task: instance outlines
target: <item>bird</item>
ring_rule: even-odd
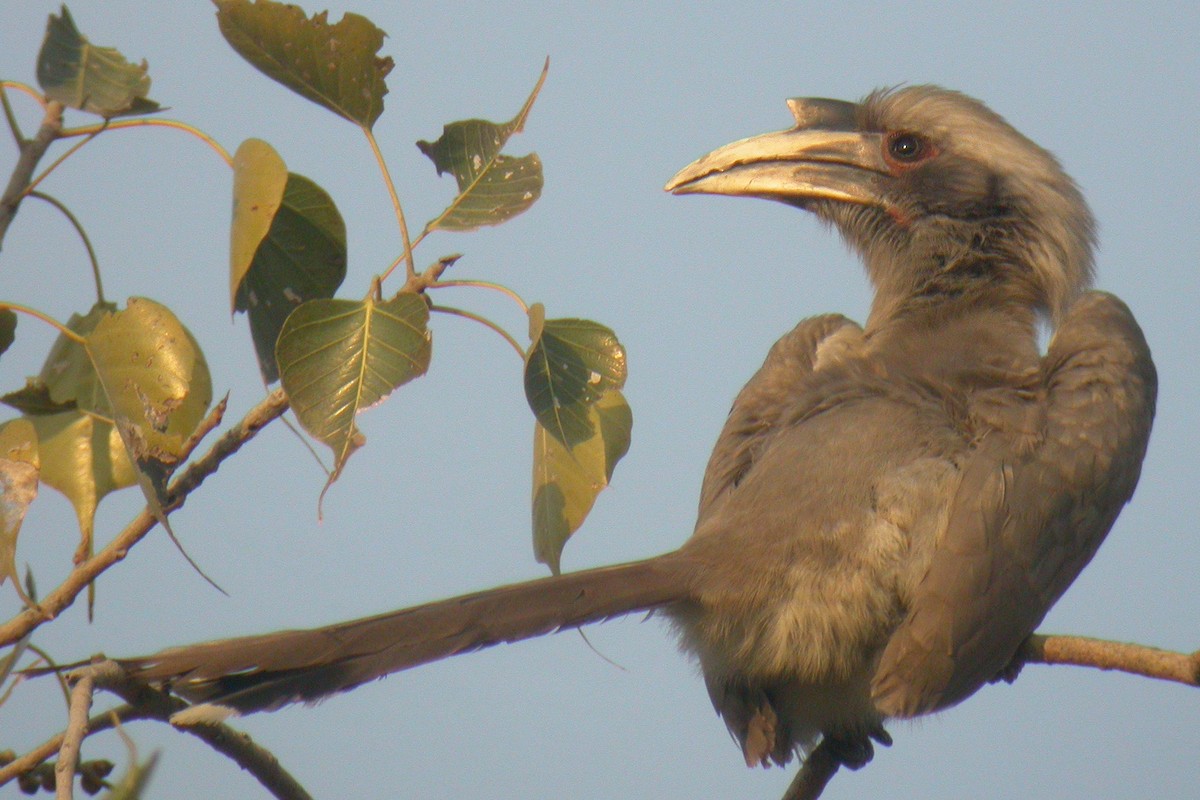
[[[1078,186],[1051,155],[978,100],[934,85],[907,85],[873,91],[858,103],[814,97],[788,100],[794,126],[722,146],[683,168],[665,185],[668,192],[762,198],[794,206],[831,225],[861,258],[875,295],[863,326],[834,313],[804,319],[778,341],[733,403],[705,472],[694,533],[678,550],[641,561],[554,576],[316,629],[285,631],[172,648],[150,656],[117,660],[132,674],[193,701],[246,713],[325,698],[391,673],[452,655],[644,610],[664,616],[701,669],[710,698],[751,766],[786,765],[823,742],[839,763],[855,768],[872,759],[873,743],[891,743],[884,724],[948,709],[1006,672],[1020,646],[1091,559],[1136,488],[1153,421],[1158,382],[1148,345],[1128,306],[1111,294],[1092,289],[1096,225]]]

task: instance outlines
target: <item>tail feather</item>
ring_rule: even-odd
[[[169,685],[173,691],[195,702],[219,703],[245,713],[273,709],[294,702],[312,702],[401,670],[464,652],[529,638],[683,600],[685,582],[677,559],[671,554],[651,559],[520,583],[316,629],[285,631],[172,648],[147,657],[117,660],[135,676]]]

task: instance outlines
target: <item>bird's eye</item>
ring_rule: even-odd
[[[902,132],[889,137],[887,144],[888,155],[893,159],[899,162],[909,164],[922,160],[928,155],[930,148],[926,141],[916,134]]]

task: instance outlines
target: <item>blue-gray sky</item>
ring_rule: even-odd
[[[1100,223],[1099,285],[1124,297],[1143,324],[1160,370],[1159,413],[1140,488],[1097,557],[1042,628],[1191,650],[1200,645],[1195,493],[1200,474],[1196,305],[1200,298],[1197,131],[1200,127],[1200,13],[1192,3],[767,3],[689,4],[391,3],[362,0],[330,9],[364,13],[390,34],[383,49],[397,61],[377,131],[414,227],[438,212],[453,192],[412,144],[439,135],[442,123],[474,116],[505,120],[519,108],[548,53],[551,75],[513,154],[536,150],[546,164],[544,197],[519,220],[475,235],[435,234],[416,254],[419,263],[463,251],[454,275],[504,282],[557,316],[587,316],[613,326],[628,349],[635,443],[563,560],[566,570],[617,562],[673,549],[689,534],[703,465],[731,399],[776,338],[804,316],[835,310],[863,319],[870,293],[859,267],[835,236],[798,211],[760,201],[666,196],[662,183],[691,159],[733,139],[788,126],[787,96],[858,97],[883,84],[934,82],[976,95],[1058,156],[1083,187]],[[432,371],[360,420],[368,439],[315,517],[322,476],[291,433],[275,424],[220,470],[173,519],[190,552],[233,596],[224,598],[199,580],[157,531],[99,581],[98,620],[87,626],[79,603],[35,639],[58,657],[142,653],[175,643],[335,621],[543,574],[532,561],[528,529],[531,418],[521,393],[519,360],[496,335],[459,319],[437,317]],[[778,797],[792,771],[748,771],[710,707],[700,679],[660,622],[629,619],[588,629],[593,650],[573,632],[412,670],[329,701],[239,722],[319,797]],[[1029,667],[1014,686],[993,686],[939,717],[891,726],[897,744],[860,773],[838,775],[825,797],[1124,798],[1187,796],[1196,790],[1200,694],[1180,687],[1084,669]],[[146,294],[173,307],[206,349],[218,395],[230,390],[233,419],[263,396],[244,319],[229,322],[226,278],[230,171],[197,141],[164,129],[106,133],[71,160],[43,187],[70,204],[94,237],[111,298]],[[330,190],[348,223],[351,267],[341,295],[355,298],[400,249],[389,202],[359,130],[259,75],[223,43],[209,4],[82,0],[70,4],[78,26],[96,42],[150,62],[154,98],[233,149],[247,136],[268,139],[290,166]],[[0,294],[65,318],[92,301],[84,253],[61,218],[46,207],[25,203],[0,255]],[[160,724],[130,725],[139,747],[166,751],[150,797],[254,797],[263,793],[231,763]],[[26,520],[19,557],[33,565],[44,590],[66,574],[75,542],[73,515],[63,499],[45,489]],[[25,750],[62,726],[61,706],[51,686],[26,686],[0,713],[0,745]],[[0,77],[29,81],[51,1],[6,4]],[[17,345],[0,364],[0,382],[9,389],[37,370],[51,335],[23,320]],[[453,302],[486,312],[520,335],[525,321],[505,300],[463,291]],[[133,490],[107,499],[96,524],[102,542],[139,507]],[[111,735],[87,743],[85,756],[122,752]],[[28,131],[37,125],[33,104],[11,97]],[[19,605],[5,587],[0,612],[7,619]],[[5,174],[15,154],[12,143],[0,145]]]

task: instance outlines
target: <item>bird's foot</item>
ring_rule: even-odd
[[[891,746],[893,739],[880,725],[876,725],[865,734],[827,734],[824,738],[824,743],[831,756],[840,764],[852,770],[858,770],[870,762],[874,756],[873,740],[884,746]]]

